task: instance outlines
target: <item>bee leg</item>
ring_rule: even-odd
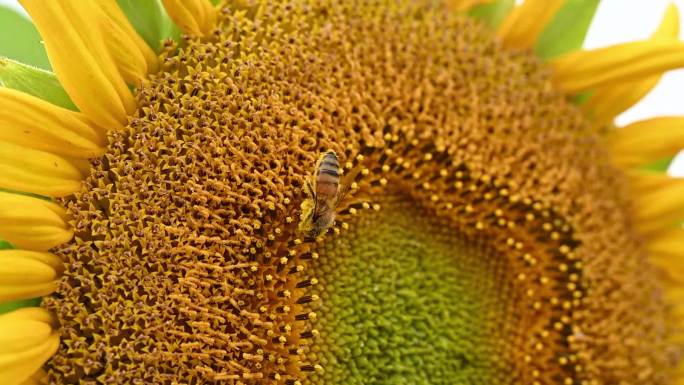
[[[310,179],[307,179],[306,182],[305,186],[306,194],[310,196],[311,197],[315,198],[315,190],[312,183]]]

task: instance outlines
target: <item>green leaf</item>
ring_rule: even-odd
[[[541,57],[545,59],[549,59],[574,50],[581,48],[584,42],[587,32],[592,21],[600,0],[567,0],[544,30],[538,40],[534,51]]]
[[[159,0],[117,0],[118,4],[134,28],[152,49],[158,52],[161,47],[161,42],[168,38],[178,41],[180,36],[180,31],[170,18]]]
[[[469,16],[482,20],[493,29],[497,28],[515,4],[515,0],[496,0],[496,1],[474,7],[469,11]]]
[[[36,307],[40,306],[41,298],[35,298],[31,299],[16,301],[0,304],[0,314],[4,314],[17,309],[25,307]]]
[[[39,33],[31,22],[25,17],[14,10],[0,5],[0,56],[4,56],[45,69],[51,69],[49,61]]]
[[[78,110],[64,90],[58,80],[52,72],[41,69],[17,62],[6,58],[0,57],[0,85],[27,93],[62,107],[77,111]]]

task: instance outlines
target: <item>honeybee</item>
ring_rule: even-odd
[[[317,162],[313,173],[307,180],[304,187],[307,197],[301,204],[301,209],[300,220],[298,228],[303,235],[305,239],[314,239],[327,230],[334,222],[337,206],[344,194],[344,190],[340,183],[340,165],[336,154],[333,150],[328,150],[320,156]]]

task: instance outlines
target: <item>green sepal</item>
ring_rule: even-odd
[[[160,50],[162,41],[168,38],[178,41],[180,36],[180,29],[175,25],[166,12],[163,6],[159,0],[116,0],[119,6],[127,17],[132,26],[145,41],[148,45],[158,52]]]
[[[0,86],[6,87],[21,91],[37,97],[56,105],[76,111],[78,110],[60,84],[54,73],[6,58],[0,57]]]
[[[642,169],[647,171],[666,172],[667,172],[674,158],[670,157],[662,159],[661,159],[657,161],[640,167]]]
[[[9,242],[2,239],[0,239],[0,250],[9,249],[14,249],[15,247]]]
[[[581,48],[583,44],[588,30],[593,19],[600,0],[567,0],[544,30],[540,36],[535,47],[535,53],[543,59],[550,59],[571,51]]]
[[[481,20],[494,29],[498,27],[506,15],[508,14],[515,4],[515,0],[497,0],[490,3],[476,6],[471,9],[468,14],[472,17]]]
[[[5,303],[0,304],[0,314],[8,313],[17,309],[27,307],[36,307],[40,306],[41,302],[41,298],[34,298],[32,299],[22,300]]]
[[[12,9],[0,5],[0,56],[5,56],[35,66],[45,69],[51,69],[47,54],[44,47],[40,36],[34,25],[24,16]]]
[[[581,105],[585,103],[593,96],[594,92],[592,91],[585,91],[570,97],[571,100],[574,104]]]

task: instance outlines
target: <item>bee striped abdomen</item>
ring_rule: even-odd
[[[330,199],[335,198],[338,192],[340,176],[339,171],[339,163],[336,154],[332,151],[328,151],[320,159],[316,174],[316,195],[319,202],[326,202]]]

